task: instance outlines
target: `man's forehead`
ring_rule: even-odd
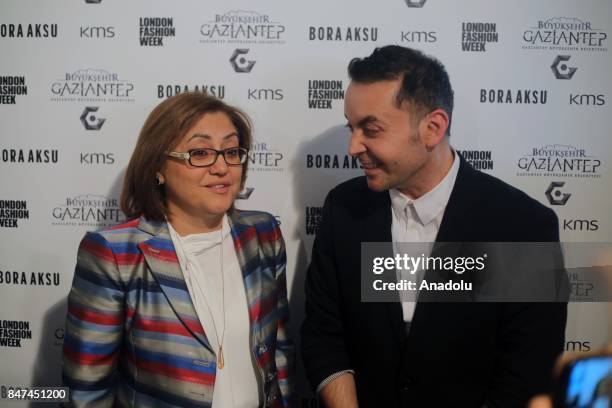
[[[363,97],[373,97],[385,95],[396,96],[401,84],[399,79],[394,80],[389,80],[370,82],[358,82],[352,81],[347,89],[347,93],[357,95]]]
[[[379,120],[384,121],[388,116],[398,114],[399,109],[397,105],[397,93],[399,89],[399,81],[380,81],[369,83],[352,82],[348,87],[345,102],[345,116],[348,120],[358,122],[362,121],[367,118],[368,121]],[[408,113],[403,108],[402,111]]]

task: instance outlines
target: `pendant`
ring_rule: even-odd
[[[224,363],[223,350],[221,345],[219,348],[219,355],[217,361],[217,365],[219,369],[223,369],[224,367]]]

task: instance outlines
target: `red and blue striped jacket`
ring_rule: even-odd
[[[73,284],[69,297],[64,344],[63,378],[71,393],[71,399],[75,406],[210,407],[215,384],[216,356],[207,339],[205,330],[198,319],[184,279],[166,222],[150,222],[142,217],[100,232],[87,233],[80,244]],[[265,407],[288,407],[290,398],[290,385],[294,349],[286,334],[288,315],[285,268],[286,262],[284,242],[276,220],[268,213],[232,210],[229,214],[231,232],[244,280],[249,311],[252,351],[259,370]]]

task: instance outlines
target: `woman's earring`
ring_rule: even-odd
[[[158,183],[158,185],[162,185],[164,184],[164,180],[163,176],[159,173],[157,173],[156,176]]]

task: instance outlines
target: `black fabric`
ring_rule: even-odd
[[[360,242],[391,242],[391,204],[388,192],[377,193],[368,189],[365,177],[359,177],[341,184],[331,191],[325,201],[320,229],[315,240],[311,262],[306,279],[306,315],[301,334],[302,355],[307,376],[313,388],[332,373],[347,369],[354,369],[360,407],[523,407],[530,396],[546,390],[554,360],[563,350],[567,303],[418,303],[407,335],[400,303],[361,303],[360,298]],[[559,242],[558,221],[554,212],[512,186],[474,169],[461,157],[460,169],[437,236],[436,242]]]

